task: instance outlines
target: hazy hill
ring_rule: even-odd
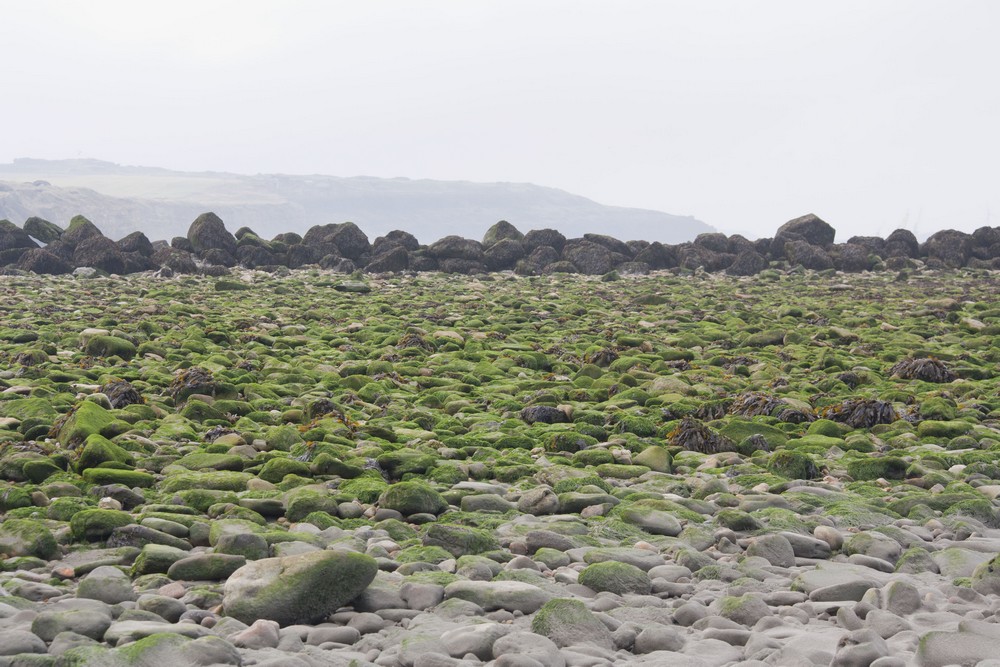
[[[266,238],[288,230],[302,233],[313,225],[351,220],[358,224],[372,239],[395,228],[412,232],[423,244],[451,234],[477,239],[497,220],[506,219],[523,231],[551,227],[571,238],[594,232],[621,238],[678,243],[714,229],[695,218],[642,209],[607,206],[558,189],[518,183],[481,183],[390,178],[263,174],[251,175],[211,172],[182,172],[156,168],[123,166],[96,160],[49,160],[21,159],[0,166],[0,216],[19,224],[33,214],[64,226],[73,215],[83,214],[97,224],[107,236],[116,239],[138,230],[157,240],[184,234],[195,216],[209,210],[216,212],[232,232],[245,225]]]

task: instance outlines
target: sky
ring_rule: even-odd
[[[647,208],[696,217],[721,230],[769,237],[782,222],[812,211],[838,229],[837,240],[907,228],[923,237],[937,230],[1000,226],[1000,38],[1000,3],[990,0],[841,0],[824,3],[777,0],[664,0],[342,1],[176,0],[171,2],[0,0],[2,163],[17,158],[96,158],[124,164],[188,170],[529,182],[563,189],[606,204]]]

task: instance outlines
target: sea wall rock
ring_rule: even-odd
[[[353,221],[314,226],[303,235],[287,232],[267,241],[245,226],[232,235],[218,216],[211,212],[197,216],[186,236],[152,242],[140,231],[116,241],[106,238],[95,224],[83,216],[75,216],[65,231],[51,222],[32,216],[20,227],[8,221],[0,221],[0,272],[68,273],[83,266],[108,275],[162,270],[174,274],[224,275],[235,267],[274,271],[312,266],[347,274],[358,270],[373,274],[438,271],[465,274],[512,270],[521,275],[540,275],[563,272],[602,275],[614,272],[639,275],[658,270],[722,272],[738,276],[752,276],[771,268],[857,273],[867,271],[913,269],[918,267],[1000,269],[1000,227],[981,227],[971,234],[954,230],[940,230],[921,244],[909,230],[897,229],[887,237],[856,236],[835,245],[835,228],[812,213],[780,225],[773,238],[750,240],[738,234],[703,233],[692,241],[674,245],[638,240],[620,240],[610,235],[589,233],[570,240],[553,228],[523,232],[505,220],[491,226],[481,241],[451,235],[424,246],[411,233],[396,229],[372,242]]]

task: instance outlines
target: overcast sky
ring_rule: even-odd
[[[535,183],[564,189],[604,203],[690,214],[722,230],[769,237],[782,222],[811,211],[838,228],[838,242],[853,234],[883,234],[904,226],[923,236],[937,229],[1000,226],[1000,2],[897,0],[827,2],[507,0],[493,2],[181,0],[171,2],[0,0],[2,163],[17,157],[57,158],[94,157],[124,164],[249,173],[309,173]]]

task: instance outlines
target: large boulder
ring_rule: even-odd
[[[33,241],[29,234],[7,219],[0,220],[0,252],[12,250],[24,250],[37,248],[38,244]]]
[[[836,269],[847,272],[859,272],[869,270],[873,267],[873,263],[871,254],[868,248],[863,245],[852,243],[834,245],[832,251]]]
[[[153,245],[145,234],[139,231],[136,231],[126,236],[118,241],[117,245],[120,250],[125,253],[135,252],[145,257],[150,257],[154,252]]]
[[[869,253],[881,257],[885,257],[886,244],[886,240],[876,236],[853,236],[847,240],[847,244],[860,245],[867,249]]]
[[[964,266],[972,255],[973,237],[966,233],[955,230],[942,230],[930,236],[920,248],[921,254],[931,260],[937,260],[946,267],[953,268]]]
[[[240,264],[247,268],[256,268],[266,266],[275,265],[277,260],[273,253],[268,249],[256,246],[244,246],[237,249],[237,259]]]
[[[221,249],[235,257],[237,250],[236,239],[225,227],[224,223],[215,213],[207,212],[197,217],[189,227],[186,237],[195,253],[201,254],[211,249]]]
[[[485,234],[482,241],[482,246],[487,249],[496,243],[502,240],[507,240],[520,241],[525,237],[515,226],[505,220],[501,220],[490,227]]]
[[[532,230],[527,233],[522,241],[524,245],[526,252],[532,252],[537,248],[543,246],[549,246],[555,249],[559,253],[561,253],[566,243],[566,237],[558,231],[553,229],[542,229],[540,230]]]
[[[611,252],[619,254],[629,259],[633,259],[633,253],[630,247],[624,242],[610,236],[601,234],[587,233],[582,237],[586,240],[606,248]]]
[[[371,273],[379,273],[405,271],[409,266],[409,253],[406,248],[401,245],[393,245],[374,256],[372,260],[366,265],[365,270]]]
[[[125,259],[121,251],[116,243],[104,236],[87,238],[75,246],[73,257],[73,263],[77,266],[86,266],[96,268],[109,273],[124,274],[125,266]]]
[[[39,217],[32,216],[27,219],[23,226],[24,231],[32,237],[45,244],[48,244],[57,241],[63,233],[63,229],[49,221]]]
[[[697,235],[693,243],[696,245],[706,248],[711,251],[719,253],[725,253],[730,252],[729,245],[729,240],[723,233],[714,232],[712,233],[704,233]]]
[[[67,228],[63,233],[58,240],[59,245],[64,246],[71,252],[78,245],[85,240],[96,237],[103,237],[102,233],[96,225],[82,215],[77,215],[72,218]]]
[[[678,266],[678,259],[676,247],[669,245],[665,245],[659,242],[653,242],[639,252],[635,256],[635,260],[647,264],[654,270],[660,270],[673,268]]]
[[[372,248],[368,238],[360,228],[353,222],[346,222],[312,226],[303,237],[303,245],[318,247],[320,257],[335,253],[340,257],[356,260],[361,259],[363,255],[370,253]]]
[[[731,264],[735,257],[727,253],[715,252],[704,246],[690,243],[678,246],[678,263],[680,267],[691,270],[702,268],[706,271],[719,271]]]
[[[17,263],[17,268],[26,271],[34,272],[38,274],[59,275],[70,273],[73,269],[69,262],[46,249],[40,248],[27,250],[20,258]]]
[[[260,619],[276,621],[282,626],[318,623],[362,593],[374,579],[378,569],[377,561],[371,557],[357,552],[324,550],[277,558],[267,558],[249,562],[229,576],[224,588],[223,605],[225,614],[248,624]]]
[[[836,232],[834,228],[814,214],[807,215],[788,221],[777,230],[775,237],[776,242],[782,236],[797,235],[810,244],[822,248],[826,248],[833,244]]]
[[[761,255],[754,250],[750,249],[738,254],[733,262],[726,268],[726,272],[730,275],[741,276],[746,276],[755,275],[766,268],[768,264],[767,260]]]
[[[566,244],[563,253],[563,258],[571,263],[580,273],[592,275],[600,275],[611,271],[615,265],[612,252],[605,246],[586,240],[574,240]]]
[[[376,238],[372,246],[372,254],[378,254],[380,245],[385,244],[391,246],[399,245],[410,251],[415,251],[419,249],[420,245],[416,237],[408,232],[397,230],[392,230],[384,236]]]
[[[911,231],[903,229],[897,229],[891,233],[885,240],[884,257],[897,257],[916,258],[919,254],[919,243],[915,236]]]
[[[807,269],[820,270],[830,269],[834,267],[833,262],[829,254],[820,247],[809,243],[803,240],[794,240],[786,243],[784,249],[784,255],[792,266],[798,264]]]
[[[548,266],[559,261],[560,257],[558,251],[554,248],[550,246],[539,246],[532,251],[529,256],[524,259],[519,261],[515,266],[515,271],[520,275],[539,275],[543,273]]]
[[[483,247],[479,242],[454,235],[450,235],[438,240],[429,246],[428,250],[429,254],[439,260],[458,259],[479,262],[483,261]]]
[[[525,255],[523,244],[518,240],[508,238],[504,238],[489,246],[484,254],[484,263],[489,270],[494,271],[498,271],[512,269]]]

